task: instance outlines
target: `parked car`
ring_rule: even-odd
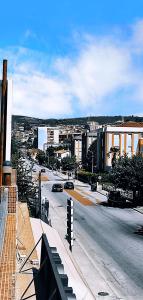
[[[73,182],[66,182],[64,185],[64,189],[74,189],[74,185]]]
[[[108,196],[108,204],[112,206],[124,206],[126,203],[126,198],[121,195],[120,191],[109,191]]]
[[[53,184],[52,188],[52,192],[62,192],[63,191],[63,187],[62,184]]]
[[[91,191],[96,191],[97,189],[97,183],[93,183],[92,185],[91,183]]]
[[[42,171],[40,172],[45,173],[45,169],[44,168],[40,170]]]

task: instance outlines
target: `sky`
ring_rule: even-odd
[[[67,118],[100,115],[143,115],[143,0],[48,0],[35,1],[31,0],[19,1],[17,0],[9,1],[4,0],[1,4],[0,25],[0,52],[1,66],[3,59],[8,59],[8,77],[13,79],[13,114],[29,116],[41,118]]]

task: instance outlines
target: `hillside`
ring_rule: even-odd
[[[12,124],[16,123],[23,124],[27,123],[30,125],[40,126],[41,125],[55,126],[63,124],[64,125],[77,125],[77,124],[81,125],[85,125],[87,122],[92,121],[98,122],[100,124],[108,124],[117,122],[122,120],[122,116],[98,116],[82,117],[76,118],[58,119],[41,119],[30,117],[25,116],[13,115],[12,118]],[[130,121],[143,122],[143,117],[133,116],[124,116],[124,121]]]

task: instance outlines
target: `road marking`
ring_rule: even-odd
[[[49,181],[48,176],[46,175],[42,175],[41,173],[41,181]],[[38,174],[34,174],[33,178],[37,180],[39,179],[39,175]]]
[[[87,206],[94,206],[95,205],[94,202],[93,202],[90,200],[86,198],[74,190],[65,190],[69,195],[73,197],[78,201],[84,205]]]
[[[81,193],[86,194],[84,195],[88,195],[92,197],[90,193],[88,192],[83,191],[79,190],[81,189],[76,187],[77,190],[81,191]],[[97,198],[95,198],[95,199],[98,205],[99,204],[103,201]]]

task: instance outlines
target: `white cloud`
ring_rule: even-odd
[[[124,106],[124,101],[126,98],[126,107],[131,114],[136,111],[134,107],[129,104],[134,102],[143,102],[143,90],[142,86],[143,77],[143,73],[142,69],[143,65],[142,58],[143,52],[142,48],[143,44],[143,20],[139,20],[136,24],[132,25],[132,33],[127,41],[116,36],[92,36],[88,35],[82,36],[77,48],[76,56],[69,53],[69,57],[58,57],[49,59],[49,55],[24,48],[10,48],[5,51],[9,58],[14,84],[14,109],[13,113],[45,118],[52,117],[67,117],[78,113],[79,115],[96,114],[113,114],[118,112],[117,104],[119,104],[119,108],[123,107],[122,113],[126,113]],[[4,50],[0,50],[0,55],[4,54]],[[141,61],[141,66],[138,62]]]
[[[14,75],[14,80],[15,84],[14,89],[14,114],[23,114],[31,116],[39,117],[53,117],[66,115],[71,112],[72,108],[71,107],[71,100],[66,89],[64,82],[61,82],[55,78],[51,78],[41,73],[37,73],[37,71],[32,70],[32,73],[27,71],[27,74],[24,68],[24,72],[18,73]],[[23,72],[23,65],[21,69]]]

